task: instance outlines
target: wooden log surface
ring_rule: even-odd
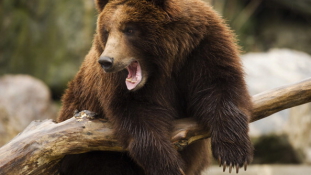
[[[0,148],[0,175],[33,174],[33,175],[42,174],[57,174],[57,166],[60,159],[68,154],[77,154],[95,150],[110,151],[125,151],[114,137],[111,125],[108,120],[100,119],[93,119],[93,113],[87,111],[82,111],[74,117],[61,123],[56,123],[51,120],[39,121],[32,122],[26,129],[7,144]],[[311,102],[311,78],[306,80],[292,85],[279,88],[253,96],[254,112],[250,122],[261,119],[281,110],[306,103]],[[190,118],[175,120],[175,128],[172,134],[172,142],[178,151],[192,142],[197,140],[210,137],[210,133],[202,131],[195,121]]]
[[[306,103],[311,102],[311,78],[309,78],[305,80],[294,84],[281,87],[258,94],[253,96],[253,106],[254,104],[252,119],[251,117],[251,122],[258,120],[271,115],[282,110],[296,106]]]

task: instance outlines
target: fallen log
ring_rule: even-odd
[[[109,151],[125,151],[114,137],[113,130],[109,121],[102,119],[94,119],[94,113],[87,111],[82,111],[70,119],[60,123],[56,123],[51,120],[37,121],[33,121],[25,130],[4,146],[0,148],[0,174],[10,175],[21,174],[58,174],[57,169],[58,163],[66,154],[77,154],[96,150]],[[311,102],[311,78],[292,85],[282,87],[253,96],[254,110],[250,123],[268,116],[276,112],[305,103]],[[177,149],[182,149],[194,141],[210,137],[210,133],[202,131],[195,121],[190,118],[175,120],[175,128],[172,134],[172,142]]]

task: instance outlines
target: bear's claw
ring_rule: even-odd
[[[245,161],[244,165],[244,169],[246,172],[247,168],[247,161]]]
[[[223,166],[223,172],[225,172],[227,165],[226,161],[225,160],[222,164],[221,157],[218,157],[219,165],[219,167]],[[233,168],[234,168],[234,164],[230,163],[229,164],[229,173],[231,173]],[[246,160],[243,165],[244,167],[245,172],[247,170],[247,166],[248,164]],[[239,171],[239,167],[240,168],[239,164],[236,164],[236,172],[238,175]]]
[[[236,173],[240,172],[239,171],[239,165],[237,165],[236,169]]]

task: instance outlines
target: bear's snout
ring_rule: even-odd
[[[101,64],[102,68],[106,71],[104,72],[110,72],[112,67],[113,67],[113,64],[114,58],[106,56],[100,56],[99,60],[97,61]]]

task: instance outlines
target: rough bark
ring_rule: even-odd
[[[26,129],[7,144],[0,148],[0,174],[12,175],[19,174],[57,174],[57,163],[62,157],[68,154],[73,154],[82,153],[95,150],[110,151],[125,151],[114,137],[111,125],[108,120],[98,119],[93,119],[94,113],[87,111],[82,111],[72,118],[61,123],[56,123],[51,120],[39,121],[32,122]],[[306,103],[311,102],[311,78],[306,80],[289,86],[279,88],[253,96],[254,112],[250,120],[252,122],[261,119],[281,110]],[[192,142],[197,140],[210,137],[210,133],[202,131],[195,121],[190,118],[175,120],[175,128],[172,134],[172,142],[178,151]]]

